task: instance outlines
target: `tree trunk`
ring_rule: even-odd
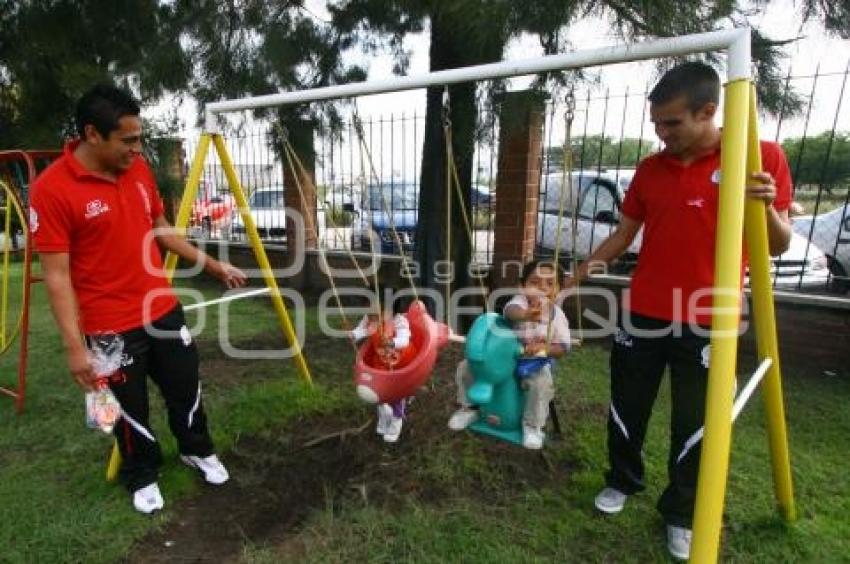
[[[420,184],[418,224],[416,234],[416,259],[419,265],[421,286],[439,291],[443,296],[442,311],[435,311],[435,304],[426,302],[433,315],[444,315],[451,296],[447,291],[446,278],[451,279],[451,292],[469,285],[469,265],[473,248],[461,213],[464,205],[471,218],[470,193],[474,147],[474,136],[476,120],[475,83],[450,86],[449,91],[452,149],[462,192],[462,201],[452,187],[451,220],[451,248],[447,255],[448,234],[446,220],[447,160],[443,121],[443,87],[428,88]],[[453,33],[449,22],[435,15],[431,21],[430,67],[432,71],[468,65],[463,53],[468,46],[458,34]],[[445,260],[451,264],[448,270]]]

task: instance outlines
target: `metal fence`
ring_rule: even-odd
[[[647,86],[615,92],[598,85],[578,92],[570,132],[566,132],[564,93],[553,94],[546,105],[541,158],[540,201],[537,228],[537,254],[552,254],[558,240],[564,259],[586,257],[615,229],[623,196],[640,158],[660,148],[650,122],[646,102]],[[784,87],[802,97],[802,111],[762,117],[761,137],[782,142],[793,174],[796,211],[792,248],[772,263],[776,288],[821,292],[846,292],[850,282],[850,221],[847,204],[850,199],[850,126],[846,118],[848,68],[837,72],[817,72],[807,76],[787,75]],[[388,229],[392,221],[402,238],[403,251],[412,251],[418,214],[420,168],[424,128],[424,111],[362,116],[360,134],[350,114],[331,123],[321,122],[315,132],[315,182],[317,186],[319,241],[325,248],[367,250],[370,230],[376,233],[383,253],[400,252]],[[254,206],[283,200],[271,196],[283,191],[283,166],[273,139],[263,128],[230,136],[227,142],[242,182],[251,196],[256,221],[268,239],[283,242],[284,211]],[[481,131],[475,148],[473,189],[474,257],[477,262],[490,263],[493,249],[493,207],[496,177],[498,120],[481,110],[478,121],[488,129]],[[222,172],[216,164],[207,164],[193,218],[196,232],[202,236],[240,239]],[[560,238],[557,233],[559,195],[567,180],[564,169],[564,139],[569,135],[573,167],[572,182],[577,194],[565,204]],[[614,267],[617,272],[630,273],[639,251],[634,246]]]

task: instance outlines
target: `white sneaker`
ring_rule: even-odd
[[[135,509],[140,512],[145,514],[149,514],[157,510],[161,510],[164,506],[164,501],[156,482],[135,491],[133,495],[133,504]]]
[[[692,533],[691,529],[671,525],[667,525],[667,532],[668,550],[673,557],[680,560],[688,560],[690,553]]]
[[[384,435],[387,433],[393,414],[392,407],[388,404],[382,403],[377,405],[376,409],[377,413],[377,420],[376,433],[380,435]]]
[[[206,482],[215,485],[221,485],[228,481],[229,475],[226,469],[215,454],[203,458],[191,455],[180,455],[181,460],[190,467],[198,469],[203,475]]]
[[[624,506],[628,496],[620,491],[610,487],[606,487],[595,497],[595,505],[598,510],[607,514],[615,514],[620,512]]]
[[[448,422],[449,429],[455,431],[461,431],[476,421],[479,417],[479,410],[468,407],[462,407],[453,413]]]
[[[545,436],[545,434],[541,429],[523,425],[523,441],[522,443],[525,448],[536,450],[542,449]]]
[[[385,442],[394,443],[398,441],[403,425],[403,417],[396,417],[391,415],[387,429],[383,436]]]

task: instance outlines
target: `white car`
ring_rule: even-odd
[[[832,284],[835,289],[845,291],[850,289],[850,205],[845,205],[826,213],[815,216],[801,216],[793,218],[792,225],[794,232],[807,240],[811,237],[812,243],[824,250],[828,263],[829,269],[832,275]]]
[[[578,259],[586,258],[594,250],[613,232],[619,222],[621,205],[626,190],[619,181],[608,173],[598,173],[594,171],[578,171],[573,173],[573,197],[564,196],[564,213],[561,220],[560,255],[569,260],[573,249],[572,239],[573,217],[577,217],[575,252]],[[792,236],[789,250],[780,256],[771,258],[774,286],[784,288],[826,288],[829,275],[827,258],[817,245],[808,243],[806,239],[795,232]],[[537,236],[537,256],[551,255],[555,249],[562,180],[562,174],[552,173],[544,176],[541,186],[541,205],[538,213]],[[642,229],[619,261],[612,266],[612,272],[630,273],[635,266],[642,239]]]
[[[248,200],[250,212],[261,239],[277,241],[286,241],[286,218],[283,185],[273,185],[273,186],[258,188],[252,192]],[[246,230],[241,215],[234,209],[230,229],[230,240],[244,240],[246,236]],[[321,206],[317,211],[318,228],[320,235],[325,229],[325,209]]]

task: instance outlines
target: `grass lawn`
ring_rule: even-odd
[[[14,416],[12,401],[0,398],[0,562],[88,562],[193,560],[261,562],[446,561],[491,562],[530,561],[667,562],[662,524],[653,507],[665,481],[669,397],[665,390],[659,398],[645,449],[649,487],[614,518],[598,517],[591,505],[605,467],[604,429],[607,404],[607,351],[588,345],[557,366],[559,412],[566,436],[550,445],[543,456],[465,433],[449,434],[444,423],[452,409],[451,370],[459,351],[447,349],[429,386],[414,403],[400,443],[390,448],[374,438],[368,409],[355,399],[350,381],[353,351],[346,342],[320,336],[314,310],[308,310],[306,353],[316,383],[312,388],[299,381],[292,361],[227,359],[218,345],[218,311],[209,310],[199,339],[206,404],[216,442],[235,479],[222,489],[209,488],[176,460],[176,446],[167,431],[162,404],[154,393],[152,422],[162,443],[166,460],[160,482],[167,510],[150,518],[135,513],[123,488],[103,479],[111,439],[85,427],[82,395],[71,380],[41,285],[34,293],[28,398],[24,416]],[[845,468],[850,451],[850,374],[826,375],[814,366],[785,371],[785,386],[799,520],[788,527],[776,515],[761,402],[756,398],[741,416],[735,430],[724,527],[722,560],[738,562],[835,562],[850,559],[850,478]],[[275,318],[266,299],[250,299],[230,304],[230,343],[243,348],[279,344]],[[13,352],[0,358],[0,384],[11,385],[17,361]],[[217,287],[199,286],[210,297],[221,293]]]

